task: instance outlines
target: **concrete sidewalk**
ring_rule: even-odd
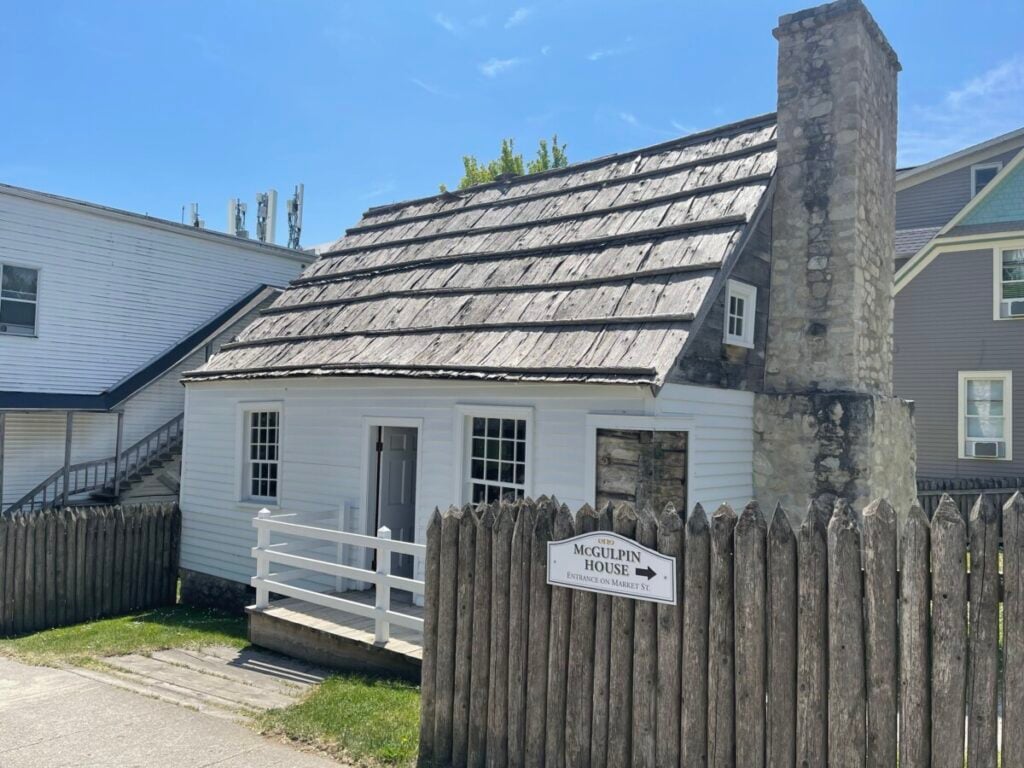
[[[242,725],[118,688],[72,671],[29,666],[0,657],[0,766],[7,768],[116,767],[173,768],[338,768],[339,762],[303,752],[260,736]]]

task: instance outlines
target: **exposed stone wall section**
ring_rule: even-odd
[[[896,74],[900,68],[896,55],[863,5],[857,0],[842,1],[782,17],[775,34],[779,42],[778,165],[775,197],[771,311],[765,390],[779,392],[838,390],[891,395],[894,180],[896,141]]]
[[[727,280],[723,279],[713,302],[709,304],[706,317],[697,324],[699,330],[687,342],[679,360],[668,378],[672,382],[703,385],[750,391],[761,391],[764,379],[767,330],[768,326],[771,258],[772,216],[769,208],[760,218],[728,274],[722,276],[758,287],[757,294],[753,348],[724,344],[726,287]]]
[[[243,613],[246,606],[255,603],[255,591],[251,586],[219,577],[183,568],[180,571],[180,599],[183,604],[203,608],[211,608],[236,613]]]
[[[892,397],[892,358],[896,111],[896,76],[900,66],[892,49],[860,0],[844,0],[780,18],[775,34],[779,42],[778,165],[774,200],[770,311],[764,393],[755,396],[754,490],[760,502],[769,509],[777,503],[801,514],[811,501],[830,505],[842,497],[858,508],[882,495],[905,513],[915,496],[915,450],[911,404]]]
[[[759,502],[769,509],[780,503],[788,510],[801,515],[813,499],[830,508],[838,498],[845,498],[858,510],[877,497],[885,497],[904,515],[916,497],[915,475],[916,453],[912,427],[912,403],[895,398],[851,393],[822,393],[813,395],[782,395],[757,397],[755,411],[754,484]]]

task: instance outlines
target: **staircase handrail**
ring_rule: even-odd
[[[116,463],[114,456],[72,464],[68,468],[69,483],[68,496],[104,489],[111,489],[120,481],[145,469],[160,455],[182,442],[184,413],[180,413],[119,453],[121,461]],[[26,494],[5,509],[4,514],[48,508],[60,503],[64,497],[63,481],[65,472],[62,466]]]

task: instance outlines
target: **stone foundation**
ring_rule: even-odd
[[[778,502],[791,513],[802,516],[812,499],[830,506],[840,497],[849,501],[858,511],[874,499],[885,496],[902,516],[916,498],[915,474],[916,462],[912,404],[896,398],[856,393],[817,393],[813,394],[759,394],[755,396],[754,424],[755,438],[754,465],[754,487],[756,498],[764,509],[771,510]]]
[[[220,577],[182,568],[180,572],[180,599],[183,604],[203,608],[212,608],[237,613],[243,613],[246,607],[255,602],[255,590],[249,585]]]

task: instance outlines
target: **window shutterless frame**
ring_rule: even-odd
[[[725,298],[724,343],[731,345],[753,348],[754,340],[757,288],[751,285],[734,280],[728,280]]]
[[[971,197],[976,196],[999,172],[1003,166],[1001,162],[989,162],[976,164],[971,166]]]
[[[506,493],[518,496],[533,496],[534,411],[532,407],[457,404],[455,408],[454,445],[462,450],[458,461],[452,497],[460,499],[465,503],[474,502],[474,492],[483,493],[483,500]]]
[[[958,458],[966,460],[1012,461],[1013,423],[1013,382],[1012,371],[997,371],[959,371],[958,376]],[[1001,392],[985,394],[981,385],[998,383]],[[976,390],[972,398],[972,384],[976,385]],[[993,429],[1000,424],[1002,429]],[[983,399],[983,395],[992,399]],[[1000,407],[994,407],[997,401]]]
[[[994,303],[993,316],[995,320],[1024,319],[1024,241],[1006,246],[993,247],[993,293]]]
[[[41,270],[37,266],[2,261],[0,265],[0,335],[14,337],[37,338],[39,330],[39,293]]]
[[[239,404],[237,458],[238,470],[238,503],[278,508],[282,495],[283,465],[284,410],[281,401],[245,402]],[[274,414],[273,418],[253,423],[254,414],[258,418],[260,414]]]

